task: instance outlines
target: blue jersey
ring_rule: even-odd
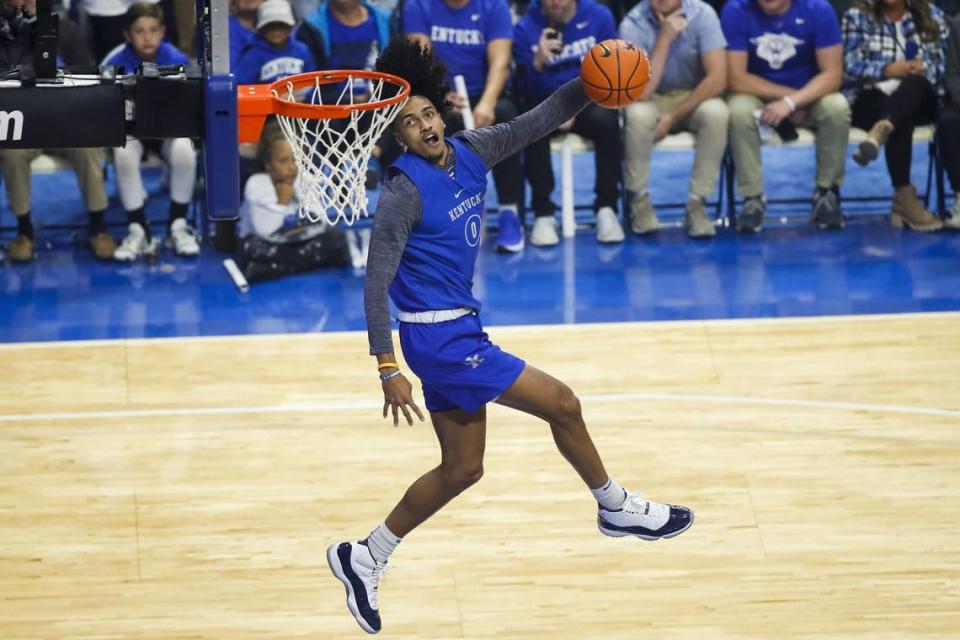
[[[581,60],[597,42],[618,37],[611,10],[592,0],[578,0],[576,12],[573,18],[565,24],[562,33],[563,48],[549,58],[542,71],[536,71],[533,66],[533,57],[542,32],[549,24],[539,3],[535,0],[524,17],[517,23],[514,33],[514,58],[517,69],[515,85],[521,94],[533,102],[540,102],[568,81],[579,76]]]
[[[246,84],[269,83],[292,75],[316,70],[313,57],[306,45],[290,37],[285,48],[277,48],[257,34],[251,40],[242,54],[234,72],[238,84]]]
[[[722,9],[721,22],[728,50],[748,52],[748,72],[775,83],[799,89],[820,72],[815,50],[842,44],[842,38],[837,17],[831,5],[825,0],[793,0],[786,13],[770,17],[761,11],[754,0],[730,0]]]
[[[445,139],[456,151],[455,173],[453,177],[436,165],[410,152],[402,154],[390,169],[402,171],[413,183],[421,194],[422,214],[420,221],[412,230],[394,279],[389,288],[390,297],[400,310],[409,312],[463,308],[480,309],[480,303],[472,294],[474,269],[478,254],[484,215],[487,184],[487,168],[478,154],[456,137]]]
[[[134,50],[131,44],[127,43],[111,52],[106,58],[104,64],[123,66],[125,73],[132,73],[143,63]],[[182,65],[190,63],[188,57],[168,42],[163,41],[158,49],[156,57],[153,62],[159,65]]]
[[[471,0],[462,8],[451,8],[442,0],[408,0],[403,7],[403,29],[405,33],[420,33],[429,37],[438,58],[448,66],[447,81],[451,83],[454,75],[463,75],[469,96],[480,96],[484,91],[488,71],[487,46],[489,42],[499,39],[511,39],[513,34],[511,15],[506,0]]]

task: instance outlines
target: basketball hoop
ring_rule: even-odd
[[[270,85],[250,85],[239,88],[241,140],[252,141],[257,136],[267,114],[275,114],[297,164],[297,185],[301,194],[300,215],[316,222],[353,224],[362,215],[367,215],[367,192],[365,187],[368,163],[375,144],[410,96],[410,83],[400,77],[375,71],[315,71],[287,77]]]

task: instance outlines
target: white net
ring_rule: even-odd
[[[405,98],[392,105],[367,109],[350,109],[348,116],[337,118],[276,116],[292,151],[298,168],[297,183],[301,197],[299,204],[301,216],[316,222],[325,221],[330,224],[341,222],[351,226],[361,216],[367,215],[366,181],[369,161],[373,147],[405,103]],[[391,98],[400,91],[400,86],[387,79],[371,79],[345,75],[343,82],[331,82],[319,75],[307,86],[288,80],[280,91],[274,88],[274,96],[282,101],[335,106],[368,104]]]

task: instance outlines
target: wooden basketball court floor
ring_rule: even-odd
[[[842,638],[960,638],[960,497],[960,313],[805,319],[585,325],[491,329],[493,339],[570,384],[581,397],[588,424],[611,473],[625,486],[696,509],[696,525],[679,538],[655,543],[606,538],[597,532],[592,498],[555,450],[546,424],[499,407],[490,407],[485,478],[400,545],[381,593],[384,638],[425,639]],[[363,638],[345,609],[343,589],[326,568],[324,550],[330,542],[363,536],[384,517],[410,481],[439,461],[430,425],[396,429],[379,418],[381,398],[363,333],[29,344],[0,346],[6,374],[0,400],[0,639]]]

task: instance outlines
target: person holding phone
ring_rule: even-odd
[[[626,15],[619,28],[620,37],[651,53],[651,77],[639,101],[628,106],[625,111],[625,179],[627,188],[632,194],[630,205],[631,230],[639,235],[657,232],[658,222],[648,194],[649,174],[653,145],[672,131],[689,130],[696,135],[694,164],[685,211],[684,223],[690,237],[712,237],[716,233],[714,223],[707,217],[705,201],[714,191],[727,141],[729,111],[721,96],[726,86],[725,40],[716,11],[702,0],[643,0]]]
[[[597,42],[618,37],[611,10],[593,0],[541,0],[531,4],[527,14],[515,25],[513,48],[516,69],[515,86],[522,100],[524,112],[533,109],[566,82],[579,76],[581,60]],[[625,235],[616,213],[620,197],[621,161],[623,151],[618,112],[592,103],[572,119],[560,126],[560,131],[571,131],[593,141],[595,149],[595,181],[594,185],[597,241],[601,243],[622,243]],[[525,150],[525,169],[532,193],[532,207],[536,217],[529,239],[532,245],[542,247],[556,246],[559,242],[555,217],[556,207],[551,198],[555,183],[550,157],[549,135],[530,144]]]
[[[844,93],[852,106],[852,122],[854,126],[869,130],[868,136],[859,146],[853,157],[858,164],[865,166],[878,157],[880,148],[884,146],[888,171],[895,190],[890,222],[897,227],[905,226],[916,231],[934,231],[942,228],[942,221],[923,206],[910,179],[914,124],[934,121],[937,114],[938,99],[943,96],[944,57],[949,35],[943,12],[926,0],[862,0],[844,13],[842,23],[844,54]]]

